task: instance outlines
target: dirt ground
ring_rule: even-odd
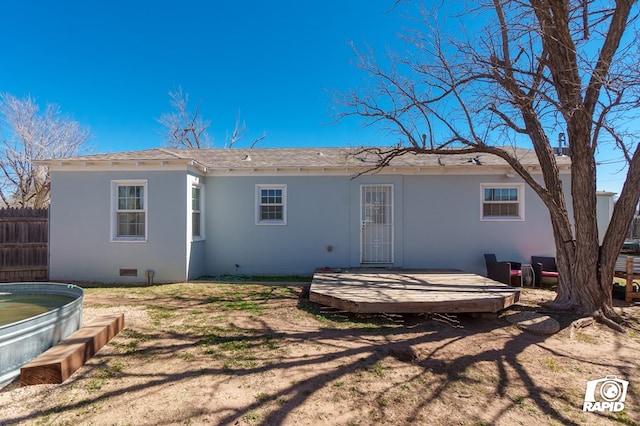
[[[20,387],[16,382],[0,390],[0,425],[167,425],[171,424],[252,425],[515,425],[577,425],[640,424],[640,307],[618,302],[618,308],[631,326],[624,335],[597,324],[578,329],[570,325],[576,318],[565,313],[546,312],[563,326],[559,332],[549,336],[522,331],[504,318],[515,311],[544,310],[539,303],[554,297],[551,290],[524,289],[520,302],[497,318],[473,318],[465,315],[381,316],[359,317],[322,308],[300,298],[300,287],[192,283],[138,288],[86,289],[84,321],[105,313],[125,313],[126,328],[64,384]],[[613,375],[629,382],[624,411],[593,413],[582,411],[587,382]]]

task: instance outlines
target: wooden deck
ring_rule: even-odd
[[[355,313],[495,313],[510,306],[518,301],[520,292],[518,288],[503,284],[481,276],[456,270],[409,270],[359,269],[337,270],[339,271],[320,271],[315,273],[310,288],[310,301]]]

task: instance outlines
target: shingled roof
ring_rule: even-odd
[[[362,148],[283,148],[249,149],[192,149],[158,148],[147,150],[100,154],[49,160],[38,162],[45,165],[62,167],[72,165],[124,164],[157,163],[177,163],[192,164],[209,171],[222,170],[293,169],[370,169],[378,163],[379,157],[370,152],[362,152]],[[489,166],[487,167],[508,167],[507,163],[499,157],[488,154],[466,154],[444,155],[407,153],[392,160],[388,167],[401,168],[410,167],[425,168]],[[516,149],[514,152],[524,166],[538,166],[537,158],[532,150]],[[569,157],[557,157],[558,164],[562,166],[571,164]]]

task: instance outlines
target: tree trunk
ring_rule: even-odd
[[[589,315],[618,329],[614,324],[622,321],[613,309],[611,293],[613,273],[613,266],[610,255],[605,265],[601,264],[601,253],[598,235],[597,219],[594,213],[596,209],[596,170],[594,157],[591,152],[589,126],[580,126],[580,114],[575,112],[569,125],[568,133],[574,138],[569,143],[572,158],[571,181],[572,202],[574,223],[574,241],[570,242],[556,240],[557,251],[556,255],[560,276],[557,296],[551,306],[562,309],[570,309]],[[555,229],[562,224],[554,224],[554,235],[560,235]]]

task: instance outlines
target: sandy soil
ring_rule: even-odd
[[[574,316],[556,312],[546,313],[560,322],[562,330],[550,336],[525,332],[501,318],[473,318],[466,316],[389,316],[357,317],[328,310],[299,299],[299,287],[224,286],[212,284],[183,284],[139,289],[86,290],[84,320],[106,313],[125,313],[126,328],[64,384],[20,387],[15,383],[0,390],[0,424],[77,425],[257,424],[264,425],[369,425],[375,424],[476,425],[553,424],[557,425],[640,424],[640,307],[619,302],[619,309],[631,324],[627,334],[619,334],[597,324],[578,329],[571,326]],[[611,374],[630,382],[623,412],[590,413],[582,411],[587,381],[603,378]],[[552,297],[552,291],[525,289],[521,302],[509,311],[542,310],[539,303]]]

